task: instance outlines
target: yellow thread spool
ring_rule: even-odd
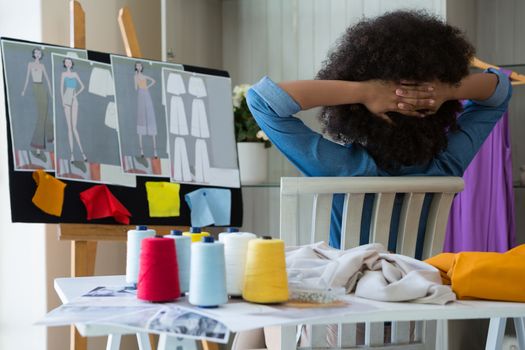
[[[245,270],[243,290],[242,298],[249,302],[260,303],[278,303],[287,301],[289,297],[285,258],[284,241],[265,237],[264,239],[252,239],[248,244]]]
[[[202,232],[200,227],[191,227],[189,232],[183,232],[183,236],[187,236],[191,238],[191,243],[200,242],[201,242],[203,237],[209,236],[211,235],[207,232]]]

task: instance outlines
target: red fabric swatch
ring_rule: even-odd
[[[80,198],[86,207],[87,213],[87,220],[109,217],[113,217],[118,222],[124,224],[129,224],[131,215],[129,211],[124,206],[110,191],[106,185],[96,185],[80,193]]]

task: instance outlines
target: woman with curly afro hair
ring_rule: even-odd
[[[511,94],[510,82],[505,74],[491,69],[483,73],[469,74],[469,63],[474,54],[474,49],[459,30],[426,13],[407,11],[396,11],[371,19],[366,19],[347,29],[328,56],[315,80],[291,81],[276,83],[266,76],[247,92],[247,101],[254,118],[273,143],[302,173],[309,176],[461,176],[507,107]],[[319,118],[328,139],[310,129],[292,114],[314,107],[321,107]],[[330,240],[332,246],[339,248],[342,199],[335,195]],[[364,231],[368,231],[369,221],[364,217],[362,229],[362,241],[367,242]],[[371,203],[365,203],[365,210],[371,211]]]

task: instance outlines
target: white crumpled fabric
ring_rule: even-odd
[[[422,261],[402,255],[390,253],[380,244],[369,244],[346,250],[340,250],[329,247],[326,243],[321,242],[310,245],[286,248],[286,263],[290,288],[309,289],[344,287],[348,293],[355,292],[356,296],[373,300],[397,302],[404,301],[432,304],[444,304],[457,299],[450,287],[442,284],[439,272],[436,268]]]

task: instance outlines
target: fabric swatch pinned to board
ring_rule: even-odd
[[[223,226],[230,225],[231,207],[231,191],[227,189],[209,188],[201,188],[185,195],[185,199],[191,211],[191,225],[194,227],[204,227],[214,224],[217,226]]]
[[[96,185],[80,193],[80,198],[86,207],[87,213],[87,220],[109,217],[113,217],[118,222],[122,224],[129,224],[130,220],[131,214],[118,199],[114,196],[106,185]]]
[[[146,182],[146,187],[149,209],[149,213],[150,217],[175,217],[180,215],[180,199],[179,197],[180,185],[175,183],[163,182]]]
[[[66,184],[40,169],[32,173],[33,178],[36,183],[37,188],[31,201],[41,210],[48,214],[56,216],[61,216],[64,199],[64,191]]]

